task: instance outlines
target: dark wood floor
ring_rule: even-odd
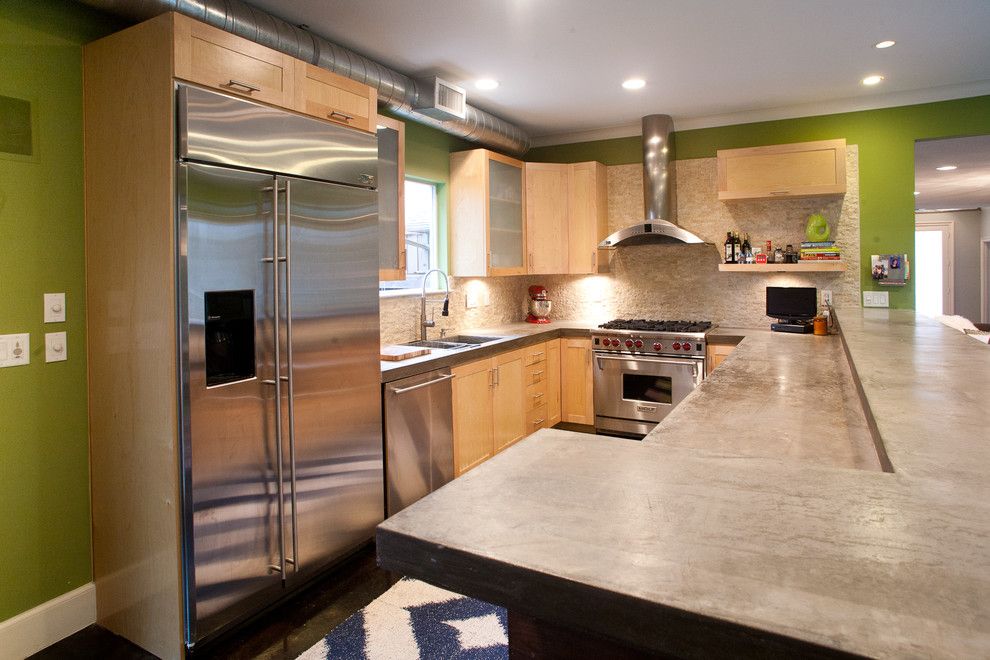
[[[387,590],[398,578],[378,568],[375,562],[374,548],[370,546],[357,553],[315,584],[230,634],[200,649],[190,656],[195,660],[221,658],[234,660],[251,659],[274,660],[293,659],[316,643],[331,630]],[[128,641],[94,624],[30,657],[34,660],[92,659],[111,660],[147,660],[154,657]]]

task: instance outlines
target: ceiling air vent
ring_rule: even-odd
[[[464,119],[466,115],[466,92],[463,88],[459,87],[437,77],[433,77],[420,82],[426,89],[428,93],[421,96],[420,100],[427,103],[414,107],[417,111],[432,117],[443,120],[458,119]],[[428,94],[431,89],[432,94]]]

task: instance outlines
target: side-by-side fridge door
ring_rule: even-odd
[[[279,533],[279,518],[285,516],[285,506],[280,504],[276,411],[273,272],[275,181],[273,176],[194,164],[178,165],[180,333],[183,351],[187,354],[181,373],[183,502],[187,643],[192,644],[253,608],[266,592],[281,590],[285,535]]]

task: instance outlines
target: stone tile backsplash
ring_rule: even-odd
[[[440,317],[442,295],[430,297],[427,310],[436,314],[437,327],[429,330],[429,338],[438,338],[441,327],[450,335],[466,329],[495,326],[524,320],[527,309],[527,287],[535,283],[546,286],[553,304],[552,318],[600,321],[622,316],[705,319],[727,327],[765,327],[770,321],[765,315],[765,286],[812,286],[832,289],[836,304],[860,304],[860,265],[858,146],[847,145],[847,194],[841,199],[762,200],[722,202],[717,199],[715,158],[676,161],[678,223],[715,245],[645,245],[615,249],[610,256],[610,273],[599,275],[522,276],[491,278],[451,278],[450,317]],[[749,233],[754,246],[762,246],[767,239],[799,248],[808,214],[823,211],[832,229],[832,236],[842,250],[847,270],[841,273],[794,274],[790,273],[749,274],[718,271],[726,231],[733,230]],[[641,164],[608,166],[608,211],[610,232],[643,219],[643,188]],[[419,337],[419,297],[381,299],[381,344],[405,343]],[[466,309],[466,291],[488,292],[489,305]]]

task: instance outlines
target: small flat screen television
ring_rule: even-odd
[[[817,289],[813,287],[766,287],[766,315],[784,322],[801,322],[813,319],[817,313]]]

